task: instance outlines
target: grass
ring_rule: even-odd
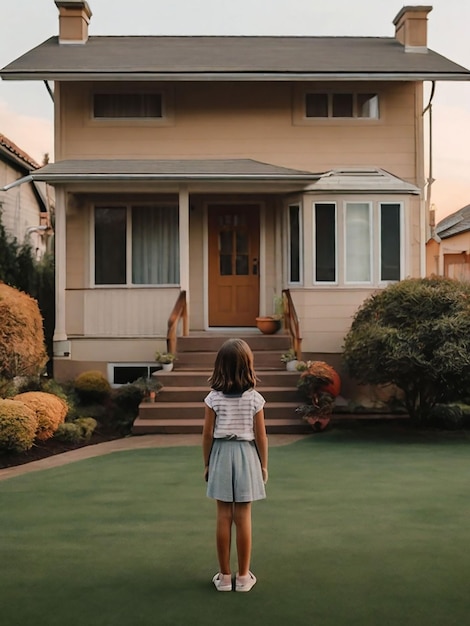
[[[277,624],[328,626],[451,626],[468,621],[470,502],[468,481],[469,441],[463,435],[413,435],[405,430],[396,436],[382,428],[355,430],[337,429],[270,451],[270,480],[267,500],[254,505],[254,543],[252,567],[259,582],[249,594],[217,593],[209,581],[217,569],[213,537],[215,505],[205,497],[199,448],[170,448],[120,452],[0,482],[0,584],[2,624],[9,626],[147,626]]]

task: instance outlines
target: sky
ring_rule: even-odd
[[[88,0],[92,13],[89,35],[215,35],[394,36],[393,20],[404,4],[403,0],[171,0]],[[437,82],[433,105],[433,170],[432,201],[438,220],[470,203],[470,81],[454,83]],[[0,81],[0,131],[36,160],[42,162],[45,152],[53,156],[53,104],[42,81]],[[58,34],[58,11],[53,0],[2,0],[2,36],[0,40],[0,68],[50,37]],[[468,35],[470,20],[470,0],[434,0],[428,23],[428,47],[470,70],[470,47]],[[429,95],[429,85],[424,94]]]

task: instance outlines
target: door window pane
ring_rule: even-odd
[[[400,264],[400,204],[382,204],[380,209],[381,239],[381,280],[385,281],[392,280],[400,280],[401,269]]]
[[[100,285],[126,284],[126,215],[127,209],[123,207],[103,208],[96,207],[95,213],[95,284]]]
[[[336,282],[336,206],[332,203],[319,203],[315,205],[315,282]]]
[[[237,252],[236,257],[236,275],[248,275],[249,273],[248,243],[248,236],[246,232],[240,231],[236,231],[236,248]]]
[[[346,207],[346,264],[345,273],[347,282],[370,282],[371,278],[371,253],[370,230],[370,216],[369,205],[365,203],[348,203]]]

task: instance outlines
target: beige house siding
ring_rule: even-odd
[[[60,117],[57,122],[61,132],[57,136],[56,159],[101,158],[249,158],[282,166],[319,172],[342,166],[379,166],[411,182],[416,182],[420,175],[416,161],[417,105],[419,90],[414,83],[355,83],[338,85],[325,83],[322,87],[328,90],[378,92],[380,97],[380,120],[343,120],[327,119],[298,121],[301,94],[310,88],[308,84],[300,86],[287,83],[192,83],[163,85],[163,91],[170,94],[171,117],[166,125],[160,122],[93,120],[91,116],[93,89],[146,89],[143,83],[103,84],[97,87],[90,83],[61,83],[60,88]],[[151,82],[147,88],[156,88]],[[315,83],[311,87],[318,89],[319,85]]]

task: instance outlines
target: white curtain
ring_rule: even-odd
[[[132,206],[132,284],[179,284],[179,260],[178,207],[171,205],[166,206]]]
[[[369,204],[365,203],[348,203],[346,206],[346,282],[371,282],[371,245],[370,222],[370,211]]]

